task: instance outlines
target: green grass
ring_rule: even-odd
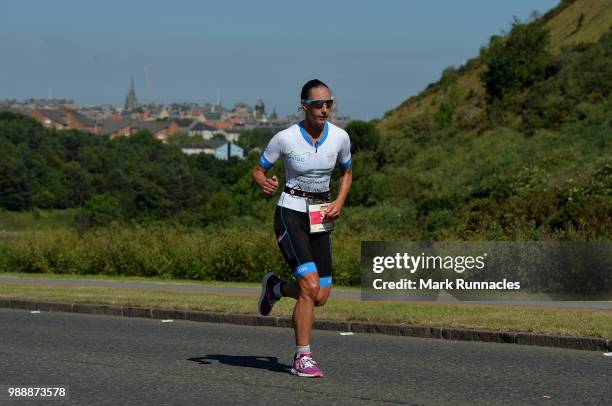
[[[334,299],[333,294],[327,305],[315,310],[317,319],[379,322],[429,326],[470,328],[500,331],[518,331],[551,334],[601,337],[608,338],[612,337],[612,311],[547,309],[505,306],[490,306],[462,304],[458,305],[426,303],[366,302],[351,300]],[[225,295],[131,289],[87,287],[72,287],[66,288],[19,285],[0,285],[0,297],[5,298],[78,303],[89,303],[130,306],[196,310],[238,314],[256,314],[256,295],[223,294]],[[290,316],[295,302],[291,299],[284,299],[275,306],[272,316]]]
[[[82,275],[68,274],[32,273],[6,272],[0,272],[0,277],[12,277],[34,279],[67,280],[83,280],[129,282],[143,282],[152,283],[185,285],[183,284],[217,287],[248,288],[259,288],[262,284],[251,282],[209,281],[191,280],[172,278],[134,276],[113,276],[97,274]],[[355,287],[338,287],[334,286],[334,290],[338,291],[359,293],[361,288]]]
[[[600,36],[609,29],[612,18],[612,6],[608,0],[582,0],[576,1],[548,22],[547,26],[551,31],[551,47],[553,51],[558,51],[562,46],[584,42],[588,43],[597,41]],[[576,30],[578,27],[578,21],[583,14],[583,20],[580,29]]]
[[[14,232],[36,230],[45,230],[61,228],[70,228],[74,226],[75,219],[80,209],[72,208],[73,209],[55,210],[38,210],[23,212],[15,212],[0,209],[0,235],[4,232]]]

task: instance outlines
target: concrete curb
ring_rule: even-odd
[[[493,331],[392,324],[325,320],[315,320],[312,328],[322,330],[361,333],[379,334],[451,340],[472,341],[529,345],[592,351],[612,351],[612,340],[594,337],[561,336],[519,332],[501,332]],[[0,308],[5,308],[59,312],[64,312],[144,318],[185,320],[192,321],[257,326],[282,327],[292,327],[292,319],[284,317],[268,317],[252,315],[244,315],[184,310],[141,308],[129,306],[115,306],[88,304],[76,304],[52,302],[43,302],[0,298]]]

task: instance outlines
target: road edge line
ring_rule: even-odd
[[[432,338],[446,340],[486,342],[549,347],[593,351],[612,351],[612,339],[596,337],[567,336],[520,332],[502,332],[498,331],[396,324],[333,320],[314,320],[313,329],[320,330],[426,338]],[[76,303],[46,302],[17,299],[0,298],[0,308],[7,308],[25,310],[36,310],[52,312],[60,312],[157,319],[171,319],[240,325],[292,328],[293,323],[290,317],[270,317],[174,309],[152,308]]]

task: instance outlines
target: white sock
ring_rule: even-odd
[[[296,358],[302,354],[303,353],[309,353],[311,352],[310,347],[310,345],[305,345],[307,346],[296,346]]]
[[[283,296],[281,288],[281,283],[283,282],[278,282],[273,288],[273,292],[274,296],[278,299],[282,298]]]

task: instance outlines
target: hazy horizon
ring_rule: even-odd
[[[0,17],[0,51],[3,56],[0,79],[0,99],[53,98],[73,99],[79,105],[104,104],[122,105],[133,75],[139,101],[216,103],[218,91],[222,102],[227,108],[240,101],[253,105],[262,98],[269,113],[274,109],[283,116],[297,112],[300,86],[315,76],[330,85],[338,101],[339,114],[361,119],[377,118],[438,79],[446,66],[458,66],[476,55],[491,36],[509,29],[514,15],[525,21],[533,10],[544,13],[558,4],[558,0],[546,0],[535,3],[525,0],[501,3],[479,0],[463,3],[440,1],[417,2],[389,1],[375,7],[369,2],[334,2],[318,10],[318,4],[291,3],[275,1],[265,3],[241,2],[210,4],[194,1],[178,1],[170,8],[159,0],[126,4],[116,1],[88,5],[78,1],[50,2],[27,0],[7,4]],[[151,101],[144,76],[145,65],[148,70],[153,96]]]

